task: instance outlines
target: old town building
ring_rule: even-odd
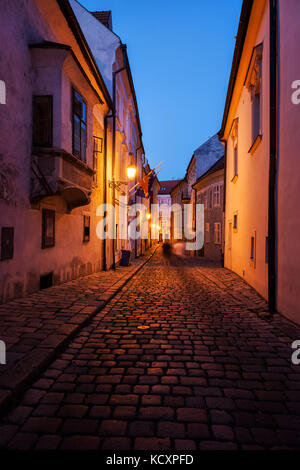
[[[300,38],[299,20],[300,4],[298,0],[283,1],[244,0],[242,10],[221,130],[219,136],[226,146],[225,185],[225,266],[236,272],[257,290],[268,302],[271,311],[276,310],[300,324],[300,225],[294,209],[300,196],[299,175],[300,117],[299,108],[299,87],[300,67],[296,47]]]
[[[159,221],[161,228],[161,240],[171,239],[171,207],[172,203],[171,192],[174,187],[181,181],[179,180],[165,180],[160,182],[160,188],[158,193],[159,215]]]
[[[107,27],[88,12],[88,16],[105,32],[101,35],[114,43],[113,51],[108,40],[102,44],[110,51],[106,64],[99,61],[81,27],[74,11],[74,2],[59,0],[48,2],[38,0],[22,1],[5,3],[5,15],[1,15],[2,52],[0,59],[1,78],[6,85],[6,104],[0,107],[1,130],[0,143],[0,224],[1,228],[0,303],[5,301],[103,269],[108,269],[118,262],[123,244],[121,240],[101,239],[98,228],[104,214],[98,213],[97,208],[105,202],[118,206],[120,195],[126,192],[141,176],[145,160],[136,100],[126,49],[118,37],[111,32],[111,17],[106,19]],[[137,169],[136,177],[130,183],[126,171],[128,165]],[[115,221],[116,231],[120,230],[117,208]]]
[[[133,256],[138,256],[145,250],[145,244],[141,238],[134,240],[125,239],[122,234],[125,234],[127,223],[126,217],[120,217],[121,208],[124,209],[124,197],[127,197],[129,205],[136,204],[147,204],[146,198],[142,198],[129,190],[143,178],[145,173],[142,169],[145,165],[144,149],[142,139],[142,133],[137,102],[126,46],[112,30],[112,17],[111,12],[88,12],[77,0],[71,0],[70,2],[108,88],[115,108],[115,112],[110,120],[110,125],[112,129],[112,160],[111,165],[108,169],[108,199],[115,207],[115,228],[117,239],[112,245],[112,264],[117,263],[121,256],[121,250],[130,250]],[[133,165],[137,171],[133,181],[127,180],[126,168]]]
[[[195,207],[196,201],[194,184],[224,155],[224,147],[220,142],[217,134],[215,134],[194,151],[187,168],[184,179],[179,181],[175,187],[171,190],[171,194],[173,209],[171,217],[171,238],[173,242],[185,240],[187,234],[184,234],[184,206],[190,204],[192,208],[191,211],[191,225],[190,230],[187,230],[188,233],[196,230],[196,212]],[[196,254],[194,250],[188,252],[188,254],[192,255]],[[175,229],[177,225],[179,229]],[[199,250],[196,250],[198,255]],[[175,232],[177,233],[175,237]],[[203,254],[203,249],[201,253]]]
[[[195,197],[197,204],[204,204],[204,247],[196,254],[212,259],[221,260],[222,256],[223,213],[223,203],[224,181],[224,157],[222,157],[214,164],[194,183],[193,188],[195,192]]]

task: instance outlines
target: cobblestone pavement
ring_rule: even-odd
[[[300,448],[300,366],[291,365],[291,341],[297,338],[298,330],[277,314],[273,319],[265,316],[266,306],[259,296],[239,278],[227,270],[209,264],[203,265],[201,260],[186,259],[183,266],[165,266],[158,251],[151,260],[77,336],[26,393],[19,404],[4,417],[0,426],[0,446],[11,449],[94,449],[117,450],[125,449],[174,450],[213,449],[263,449]]]
[[[106,272],[100,272],[78,278],[72,281],[37,292],[25,298],[19,298],[6,304],[0,305],[0,339],[5,342],[7,350],[7,364],[0,367],[0,413],[7,407],[7,403],[11,401],[15,396],[23,392],[45,366],[51,362],[57,353],[62,350],[69,339],[77,334],[80,328],[89,321],[96,313],[101,311],[107,303],[144,264],[157,247],[153,247],[147,254],[133,261],[129,267],[118,267],[114,270]]]

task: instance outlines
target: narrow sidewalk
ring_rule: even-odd
[[[98,313],[149,260],[158,246],[154,246],[144,255],[134,260],[129,267],[117,267],[116,270],[103,271],[79,278],[75,280],[37,292],[27,297],[14,300],[6,304],[0,305],[0,340],[5,342],[7,350],[6,354],[6,365],[0,365],[0,415],[4,412],[11,403],[21,395],[43,370],[78,332]]]

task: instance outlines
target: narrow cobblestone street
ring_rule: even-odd
[[[272,318],[267,315],[265,302],[247,285],[231,272],[199,259],[186,258],[183,265],[163,265],[160,248],[153,257],[93,319],[89,325],[84,327],[25,394],[19,404],[3,417],[0,429],[0,446],[11,449],[36,449],[171,450],[300,448],[300,368],[291,364],[291,342],[298,337],[296,328],[278,315]]]

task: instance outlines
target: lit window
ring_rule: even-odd
[[[217,244],[221,244],[221,223],[215,223],[214,226],[214,243]]]
[[[210,223],[205,223],[205,241],[208,242],[210,241]]]
[[[90,239],[90,216],[86,215],[84,215],[83,218],[83,242],[88,242]]]
[[[43,209],[42,212],[42,248],[47,248],[54,247],[55,245],[55,211],[53,210],[47,209]]]

